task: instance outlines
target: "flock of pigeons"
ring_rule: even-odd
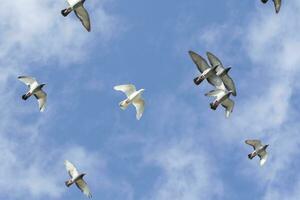
[[[216,98],[210,105],[211,109],[216,110],[220,103],[225,109],[226,117],[228,118],[232,112],[234,107],[234,102],[229,96],[237,96],[236,88],[233,79],[228,74],[230,67],[225,68],[219,59],[213,54],[207,51],[207,56],[209,63],[202,57],[191,50],[189,54],[193,61],[196,65],[201,74],[194,79],[194,84],[199,85],[205,80],[215,88],[215,89],[205,94],[207,96]],[[123,92],[128,97],[119,103],[120,108],[124,110],[131,104],[136,108],[136,116],[137,120],[140,120],[144,112],[145,102],[141,96],[145,89],[136,90],[135,86],[131,84],[126,84],[124,85],[119,85],[114,87],[115,90]],[[29,90],[26,94],[22,95],[22,99],[26,100],[33,95],[35,96],[38,102],[40,111],[43,112],[47,101],[47,94],[43,90],[44,84],[40,84],[35,78],[27,76],[19,76],[18,79],[28,86]],[[69,7],[61,11],[62,16],[66,16],[73,11],[80,20],[87,31],[91,32],[91,25],[89,15],[87,11],[84,7],[85,0],[67,0]],[[70,179],[64,183],[69,187],[74,183],[87,197],[91,198],[92,196],[89,188],[83,178],[87,174],[83,173],[79,173],[74,165],[70,161],[66,160],[64,164],[69,175]],[[255,156],[259,156],[260,160],[260,166],[264,165],[267,159],[267,155],[266,148],[269,146],[263,144],[258,140],[246,140],[245,143],[253,147],[254,151],[248,155],[249,159],[253,159]],[[281,0],[273,0],[277,14],[279,12],[281,4]],[[269,0],[260,0],[265,3]]]

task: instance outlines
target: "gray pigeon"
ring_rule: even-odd
[[[207,52],[207,56],[211,66],[214,67],[216,67],[216,75],[220,77],[224,84],[227,89],[227,90],[232,91],[232,95],[235,96],[237,95],[236,90],[236,88],[233,80],[232,79],[228,74],[229,70],[231,69],[230,67],[225,69],[222,64],[221,62],[216,56],[209,52]]]
[[[281,0],[273,0],[276,12],[277,13],[279,13],[281,6]],[[264,3],[267,3],[269,1],[267,0],[260,0]]]
[[[269,145],[263,145],[260,140],[246,140],[245,143],[253,147],[254,149],[254,151],[248,155],[249,160],[250,159],[252,159],[256,156],[259,156],[260,160],[260,164],[262,167],[265,163],[267,159],[268,155],[266,151],[266,150]]]
[[[92,196],[89,188],[88,187],[87,183],[85,182],[83,178],[86,174],[84,173],[79,174],[79,173],[76,168],[70,161],[66,160],[64,163],[67,171],[71,179],[70,179],[64,183],[68,187],[75,183],[78,188],[89,198],[93,197]]]
[[[29,89],[29,91],[25,94],[22,97],[23,100],[27,100],[30,96],[34,95],[38,101],[39,105],[39,108],[42,113],[44,111],[47,99],[47,94],[41,89],[46,85],[44,84],[39,84],[36,80],[35,78],[27,76],[19,76],[18,78],[19,80],[27,85]]]
[[[85,0],[67,0],[69,7],[65,9],[62,10],[61,13],[64,17],[69,16],[67,15],[73,11],[74,11],[76,15],[80,20],[82,24],[86,29],[89,33],[91,31],[91,27],[89,15],[87,11],[84,7],[84,4]]]

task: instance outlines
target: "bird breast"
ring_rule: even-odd
[[[67,0],[67,1],[71,8],[72,7],[73,9],[73,7],[82,1],[83,0]]]

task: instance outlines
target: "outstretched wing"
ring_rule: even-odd
[[[133,101],[132,104],[135,106],[136,110],[136,116],[137,120],[140,120],[143,114],[144,110],[145,103],[143,99],[142,98],[138,98],[138,99]]]
[[[27,76],[19,76],[18,79],[29,87],[34,84],[38,84],[35,78]]]
[[[92,195],[89,188],[88,187],[87,183],[82,179],[80,179],[76,181],[76,186],[89,198],[93,197],[92,196]]]
[[[207,69],[210,68],[210,67],[205,59],[196,53],[192,51],[189,51],[189,54],[193,61],[196,65],[199,71],[202,73]]]
[[[45,109],[47,99],[47,95],[43,90],[39,90],[39,91],[34,94],[34,95],[38,101],[39,105],[39,108],[42,113]]]
[[[253,147],[254,149],[255,150],[261,147],[262,145],[261,141],[259,140],[246,140],[245,143]]]
[[[66,160],[65,160],[64,164],[65,164],[66,169],[68,173],[71,178],[75,178],[75,177],[79,176],[79,174],[76,168],[70,161]]]
[[[260,165],[263,166],[267,160],[268,156],[267,152],[265,150],[261,152],[258,154],[258,155],[260,159]]]
[[[221,105],[226,109],[225,114],[226,112],[226,117],[228,118],[232,112],[234,107],[234,101],[229,98],[225,99],[225,100],[221,102]]]
[[[281,0],[273,0],[275,7],[276,13],[279,13],[281,6]]]
[[[222,63],[219,59],[218,57],[217,57],[213,54],[209,52],[207,52],[207,56],[211,66],[213,67],[218,66],[216,69],[217,74],[220,73],[225,70]],[[230,76],[226,73],[225,73],[221,76],[220,77],[223,82],[225,86],[228,90],[233,92],[232,95],[235,96],[236,96],[236,88],[234,82]]]
[[[86,9],[84,8],[83,3],[79,3],[78,6],[75,6],[74,11],[77,17],[79,18],[83,25],[89,33],[91,31],[91,27],[89,15]]]
[[[134,93],[136,91],[136,87],[134,85],[130,84],[127,84],[123,85],[119,85],[114,87],[115,90],[117,91],[121,91],[125,93],[128,98],[132,93]]]

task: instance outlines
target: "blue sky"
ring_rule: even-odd
[[[299,122],[299,85],[297,78],[300,68],[300,37],[297,31],[300,27],[300,1],[284,1],[280,13],[276,16],[272,1],[265,5],[258,0],[252,1],[188,0],[180,2],[167,1],[136,1],[126,2],[118,0],[85,1],[92,21],[92,33],[87,33],[73,14],[64,19],[59,12],[67,5],[65,1],[37,0],[3,1],[0,10],[1,21],[0,26],[0,88],[1,92],[0,107],[2,114],[0,125],[0,179],[0,199],[18,200],[86,199],[75,187],[66,188],[64,182],[68,177],[63,164],[65,159],[70,160],[82,171],[87,173],[86,179],[93,193],[93,199],[114,200],[197,200],[201,199],[222,200],[258,199],[265,200],[299,199],[300,176],[297,169],[300,162],[297,154],[300,149]],[[226,119],[222,107],[214,112],[208,107],[211,100],[203,95],[212,88],[206,83],[197,88],[191,80],[199,73],[188,55],[188,50],[193,50],[204,56],[206,51],[211,51],[220,58],[225,66],[232,66],[230,73],[236,83],[238,95],[235,99],[236,105],[230,118]],[[139,88],[145,88],[146,110],[141,120],[137,122],[133,106],[123,112],[117,104],[125,98],[124,94],[114,91],[113,86],[132,82]],[[27,88],[16,79],[20,75],[30,75],[45,83],[48,96],[48,104],[44,113],[39,113],[36,100],[32,99],[25,102],[20,98]],[[270,158],[264,167],[260,168],[257,159],[250,161],[247,156],[253,149],[244,144],[244,139],[259,138],[269,145]]]

